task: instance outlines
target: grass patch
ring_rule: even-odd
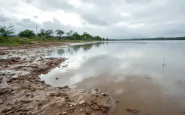
[[[21,44],[33,44],[32,40],[31,40],[27,38],[12,37],[11,37],[0,37],[0,46],[19,46]]]
[[[96,40],[60,40],[56,38],[52,38],[38,37],[29,38],[13,37],[1,37],[0,35],[0,46],[18,46],[22,44],[34,44],[38,43],[51,42],[71,42],[75,43],[84,42],[92,42]]]

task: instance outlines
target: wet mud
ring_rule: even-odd
[[[42,73],[47,73],[52,69],[60,65],[60,63],[65,62],[66,58],[44,58],[45,47],[31,46],[23,46],[16,48],[1,48],[0,53],[0,113],[2,115],[84,115],[88,114],[95,115],[104,115],[111,114],[114,110],[115,106],[114,102],[111,98],[106,90],[94,89],[85,90],[81,89],[77,89],[71,88],[67,86],[61,87],[54,87],[47,84],[38,77]]]

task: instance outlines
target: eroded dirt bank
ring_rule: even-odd
[[[109,114],[113,111],[114,105],[113,101],[105,90],[96,89],[88,90],[76,89],[72,89],[67,86],[63,87],[53,87],[47,84],[38,77],[41,73],[50,71],[53,68],[57,66],[61,63],[67,59],[63,58],[43,58],[45,49],[45,47],[40,47],[25,47],[13,49],[2,48],[0,51],[0,114],[3,115],[63,115],[81,115],[85,114],[98,115],[105,115]]]

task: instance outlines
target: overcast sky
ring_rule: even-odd
[[[87,32],[93,35],[98,35],[104,37],[115,38],[113,39],[120,38],[147,37],[170,36],[185,36],[185,0],[0,0],[0,24],[1,26],[13,24],[15,28],[17,33],[25,29],[30,29],[35,30],[36,24],[38,27],[38,29],[44,28],[45,29],[61,29],[65,31],[73,30],[81,34],[84,32]]]

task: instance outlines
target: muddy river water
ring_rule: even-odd
[[[117,100],[116,109],[113,115],[133,115],[125,110],[128,108],[134,108],[140,111],[137,115],[185,115],[185,41],[140,41],[114,42],[108,41],[110,42],[102,42],[87,44],[79,44],[71,46],[60,47],[56,47],[46,52],[47,57],[64,57],[69,58],[58,67],[50,71],[49,73],[40,75],[41,79],[45,81],[48,84],[55,86],[62,86],[69,85],[70,87],[86,89],[95,88],[106,89],[115,100]]]

